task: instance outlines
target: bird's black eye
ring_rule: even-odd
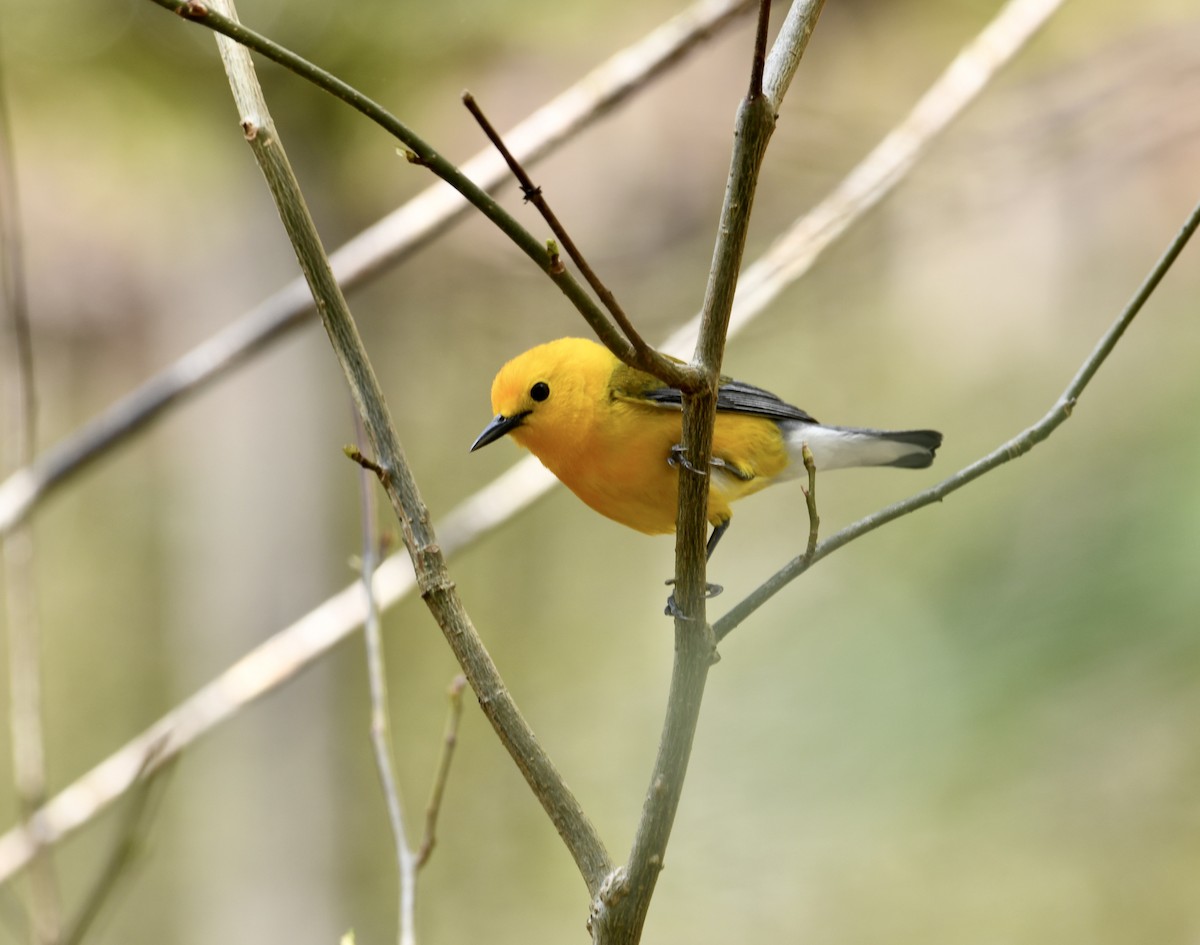
[[[536,402],[540,402],[544,401],[549,397],[550,391],[549,385],[545,382],[539,381],[532,386],[530,390],[530,396]]]

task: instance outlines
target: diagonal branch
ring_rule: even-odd
[[[717,639],[721,640],[768,600],[811,566],[852,541],[896,519],[936,502],[996,468],[1025,454],[1048,437],[1072,415],[1079,398],[1200,225],[1200,204],[1197,205],[1139,288],[1084,362],[1073,379],[1049,411],[1037,422],[975,462],[939,483],[905,500],[893,504],[841,530],[818,545],[814,551],[795,558],[716,622],[713,629]]]
[[[518,710],[462,604],[431,525],[429,515],[403,451],[376,378],[344,298],[335,279],[262,95],[247,48],[222,36],[217,39],[247,139],[265,177],[313,296],[383,474],[380,478],[399,521],[422,595],[471,685],[486,716],[559,833],[593,894],[612,867],[598,834]],[[233,17],[231,0],[219,0]]]
[[[523,167],[505,144],[502,137],[487,118],[471,93],[465,91],[461,100],[502,157],[520,186],[525,200],[534,205],[601,302],[609,312],[631,346],[632,354],[629,363],[652,374],[669,385],[687,390],[695,385],[695,374],[684,365],[655,351],[641,336],[612,292],[594,271],[564,226],[550,207],[539,186],[535,185]]]
[[[412,163],[425,167],[455,189],[498,228],[553,281],[608,347],[623,360],[631,363],[634,353],[632,347],[591,297],[565,267],[558,264],[543,242],[534,236],[484,190],[463,174],[461,170],[385,108],[349,84],[286,48],[215,9],[220,3],[211,4],[194,0],[151,0],[159,5],[281,65],[344,102],[374,122],[406,146],[405,156]]]

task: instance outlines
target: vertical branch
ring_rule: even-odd
[[[362,543],[361,580],[366,603],[364,630],[370,700],[370,736],[375,764],[386,806],[398,870],[398,945],[415,945],[415,902],[416,868],[415,858],[406,838],[402,805],[395,775],[394,750],[389,717],[389,707],[379,605],[372,585],[380,556],[374,485],[366,464],[360,464],[359,477]],[[356,413],[354,419],[359,441],[364,440],[361,421]]]
[[[683,396],[683,461],[679,465],[680,482],[676,545],[675,654],[668,704],[659,749],[627,866],[618,873],[594,901],[590,925],[595,943],[634,943],[639,942],[681,796],[709,668],[717,659],[714,634],[706,618],[705,596],[708,475],[720,366],[760,168],[775,124],[776,105],[762,93],[764,82],[778,88],[778,78],[763,75],[770,0],[762,0],[749,91],[737,112],[733,154],[702,311],[701,329],[691,366],[703,373],[704,386]],[[788,32],[782,43],[805,43],[822,4],[808,6],[811,19],[806,29]]]
[[[30,817],[46,800],[45,752],[42,713],[42,651],[35,589],[34,544],[31,528],[22,525],[0,538],[0,588],[3,596],[10,679],[10,727],[14,783],[22,817]],[[13,137],[0,49],[0,275],[12,341],[12,363],[2,371],[9,380],[10,420],[11,446],[3,468],[21,468],[33,460],[36,441],[37,406],[33,346],[24,270]],[[32,865],[30,882],[32,923],[35,940],[50,943],[58,941],[62,922],[57,881],[51,852],[42,850]]]

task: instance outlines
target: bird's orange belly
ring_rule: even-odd
[[[649,534],[675,532],[678,499],[679,469],[671,463],[672,449],[681,439],[680,414],[657,410],[633,427],[622,425],[619,435],[597,435],[586,455],[554,472],[578,497],[596,511],[624,525]],[[771,420],[741,415],[719,414],[714,432],[713,457],[729,465],[727,469],[715,466],[710,484],[707,518],[713,526],[731,518],[730,503],[767,486],[788,465],[788,458],[779,429]]]

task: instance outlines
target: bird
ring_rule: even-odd
[[[688,461],[682,452],[682,393],[652,375],[625,364],[603,345],[585,338],[561,338],[531,348],[503,365],[490,388],[493,417],[469,448],[473,452],[506,436],[530,451],[585,504],[612,520],[649,535],[675,532],[680,463]],[[930,467],[943,436],[931,429],[892,431],[826,425],[761,387],[721,377],[717,397],[706,521],[713,527],[706,548],[709,559],[731,522],[731,503],[771,485],[807,475],[802,446],[808,445],[817,472],[849,467],[886,466],[915,469]]]

